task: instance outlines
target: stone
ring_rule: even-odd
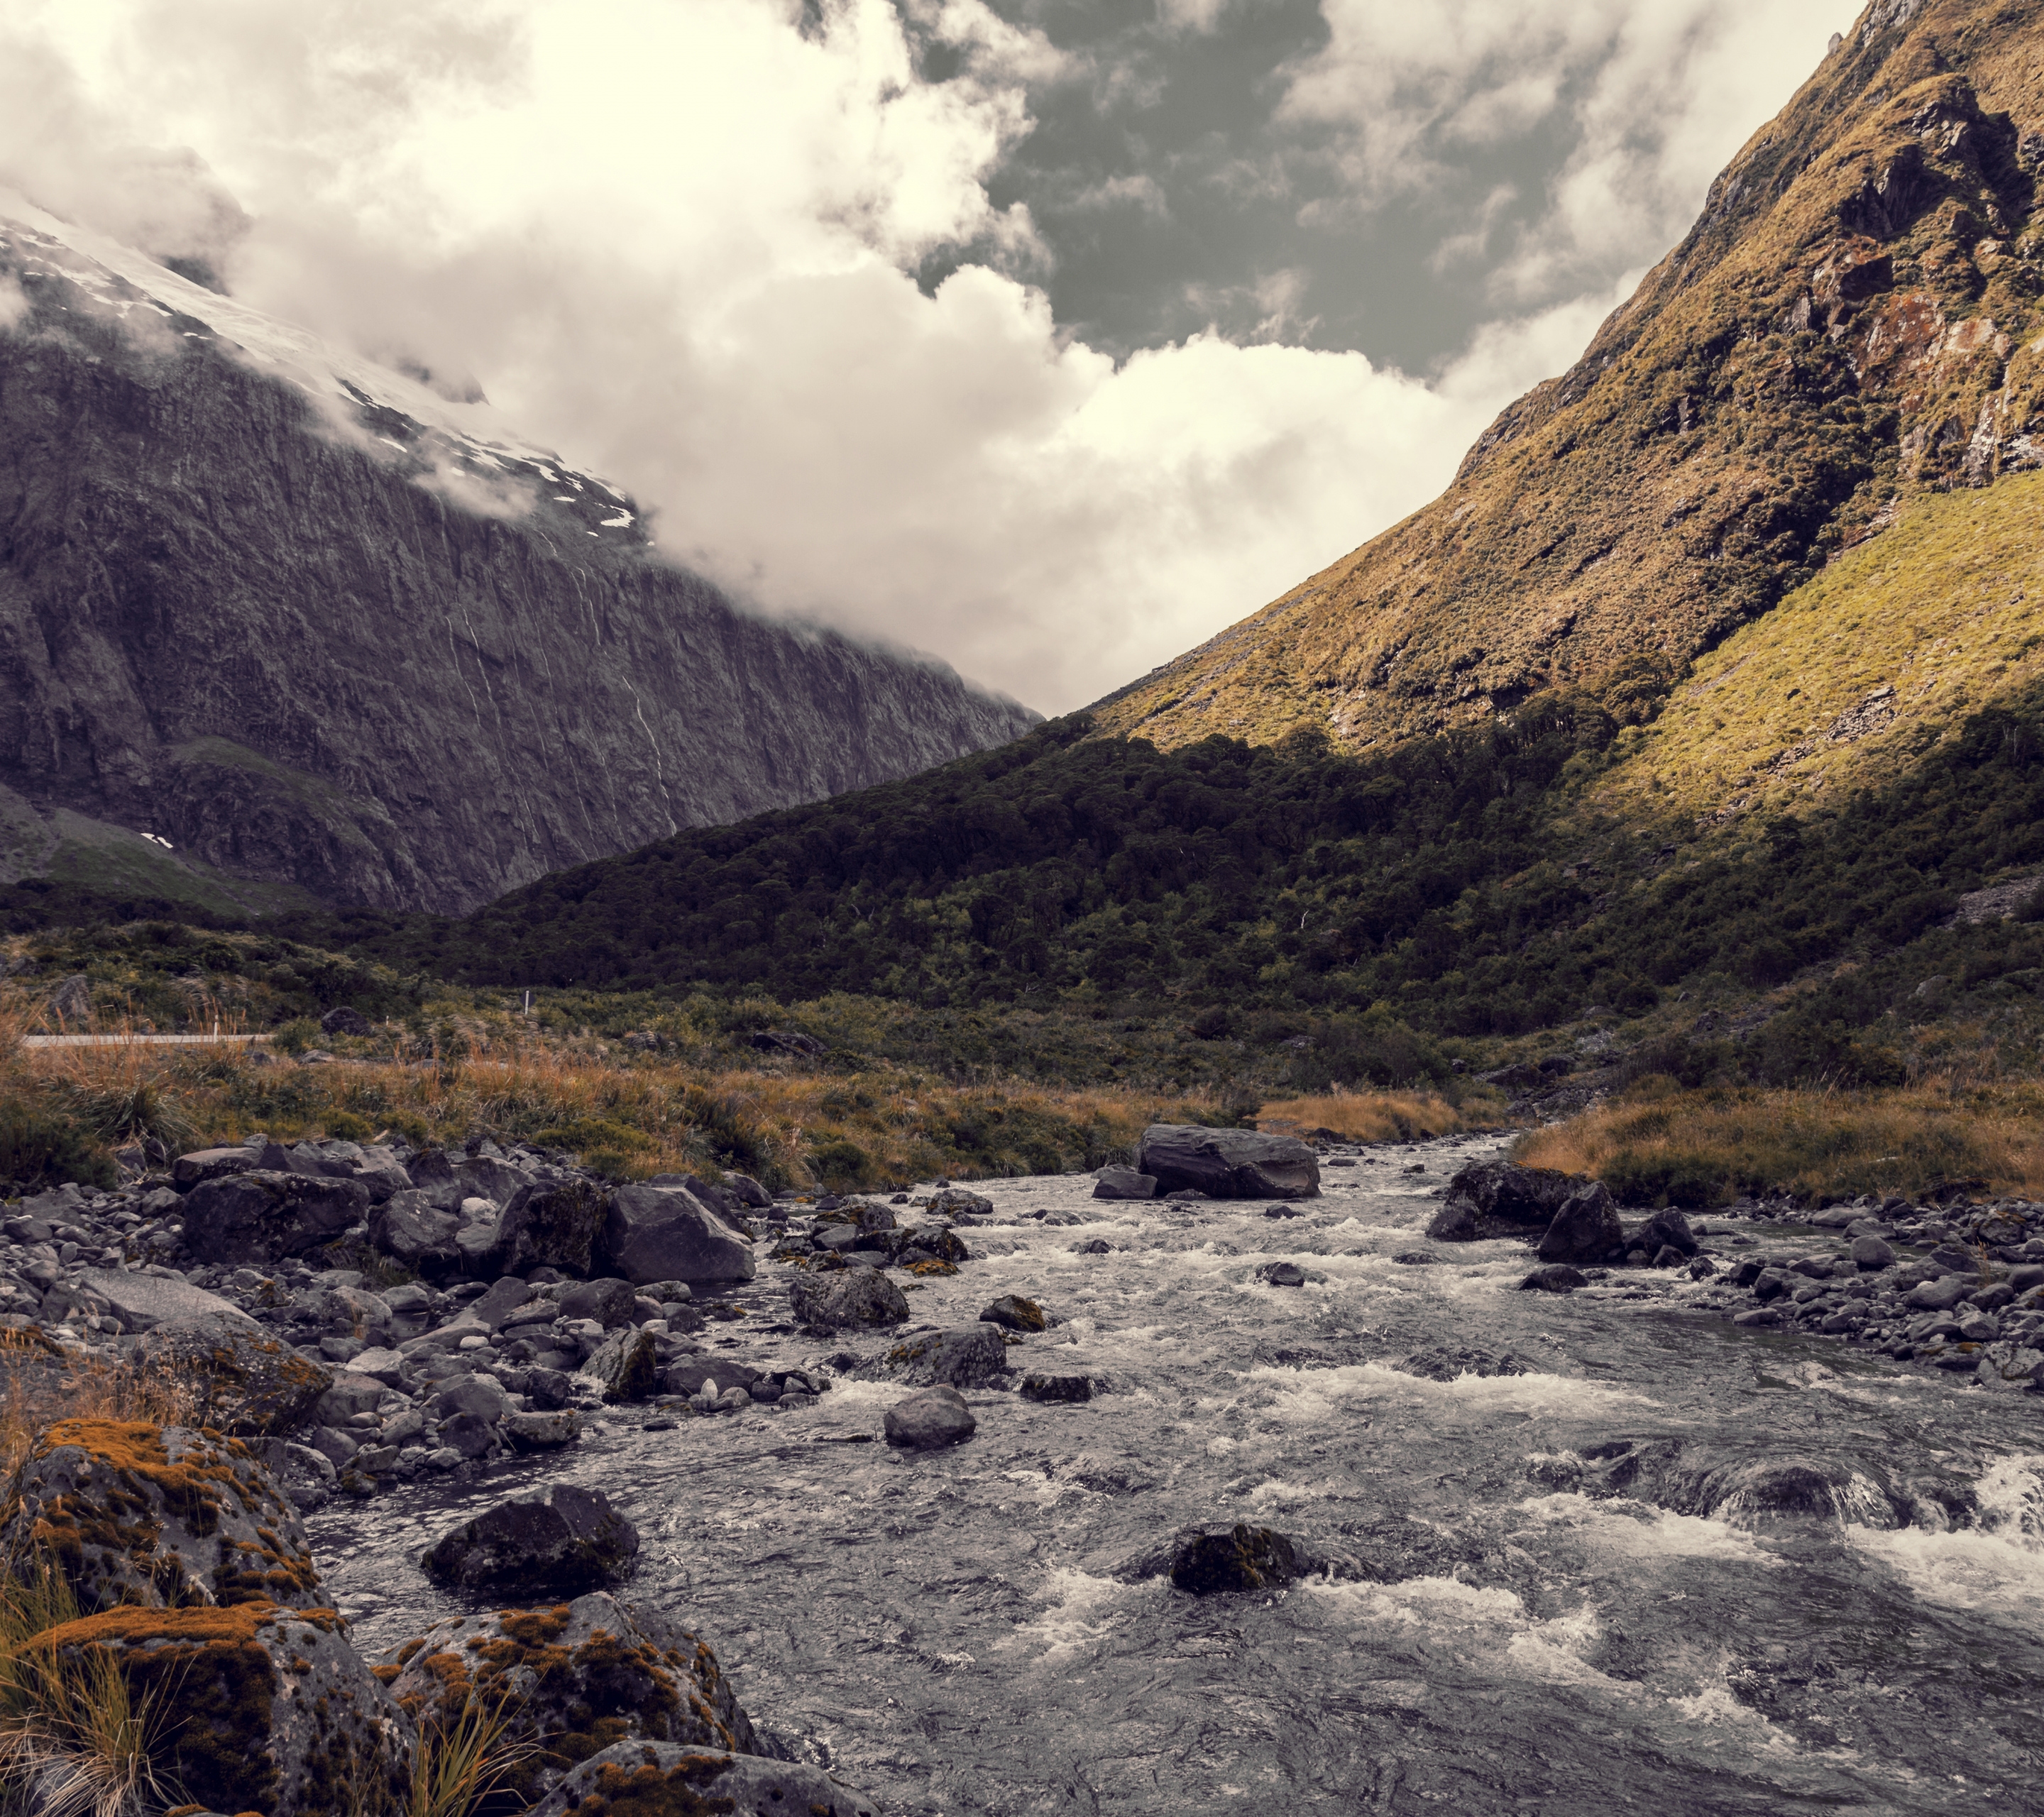
[[[1539,1245],[1537,1254],[1540,1262],[1576,1263],[1600,1261],[1623,1242],[1624,1234],[1611,1194],[1600,1181],[1591,1181],[1572,1192],[1559,1207]]]
[[[512,1447],[524,1452],[556,1449],[576,1442],[581,1435],[580,1416],[572,1408],[552,1411],[533,1411],[511,1413],[501,1422],[500,1431]]]
[[[404,1358],[400,1351],[379,1346],[359,1352],[346,1366],[349,1370],[367,1377],[388,1388],[397,1388],[403,1379]]]
[[[1094,1394],[1092,1380],[1085,1375],[1049,1376],[1033,1373],[1024,1376],[1018,1390],[1025,1399],[1043,1404],[1078,1403],[1089,1401]]]
[[[1318,1568],[1308,1550],[1292,1538],[1270,1528],[1239,1523],[1231,1527],[1188,1527],[1177,1531],[1160,1546],[1149,1550],[1124,1568],[1122,1574],[1136,1580],[1167,1575],[1175,1588],[1195,1596],[1263,1591],[1284,1588]]]
[[[371,1024],[361,1012],[343,1005],[330,1009],[321,1017],[319,1025],[323,1033],[331,1036],[359,1037],[367,1036],[372,1032]]]
[[[536,1289],[517,1277],[507,1275],[492,1283],[484,1293],[465,1307],[465,1316],[475,1319],[494,1331],[502,1329],[512,1319],[512,1316],[533,1300]]]
[[[1658,1269],[1668,1269],[1681,1266],[1685,1259],[1683,1252],[1672,1245],[1662,1247],[1650,1259],[1650,1266]]]
[[[1538,1267],[1524,1277],[1519,1284],[1520,1289],[1566,1293],[1588,1284],[1588,1277],[1575,1268],[1567,1264],[1556,1263]]]
[[[258,1164],[259,1154],[244,1146],[236,1145],[194,1151],[177,1157],[171,1165],[171,1177],[175,1189],[182,1193],[206,1181],[250,1170]]]
[[[298,1256],[340,1237],[367,1218],[370,1203],[367,1189],[355,1181],[306,1177],[294,1173],[249,1171],[202,1181],[187,1193],[182,1208],[184,1247],[198,1261],[209,1264],[267,1264]]]
[[[203,1423],[235,1435],[263,1436],[288,1432],[302,1423],[334,1381],[333,1371],[300,1354],[244,1316],[205,1314],[163,1320],[136,1340],[133,1355],[137,1366],[176,1381],[192,1399],[193,1411]]]
[[[0,1532],[0,1556],[19,1558],[40,1548],[60,1568],[83,1609],[123,1602],[151,1608],[261,1602],[305,1609],[325,1604],[308,1542],[292,1500],[248,1446],[213,1431],[99,1419],[75,1419],[56,1423],[37,1438],[21,1468],[11,1520]]]
[[[650,1331],[626,1327],[613,1332],[585,1362],[581,1373],[601,1384],[604,1401],[613,1404],[643,1401],[651,1398],[661,1385],[656,1341]]]
[[[612,1193],[603,1231],[601,1253],[609,1266],[636,1286],[669,1279],[700,1283],[746,1281],[755,1277],[757,1266],[750,1243],[740,1237],[709,1207],[686,1188],[631,1185],[619,1187]]]
[[[590,1180],[574,1178],[561,1182],[531,1181],[520,1187],[510,1197],[498,1222],[492,1257],[496,1273],[527,1275],[537,1267],[550,1267],[579,1279],[589,1276],[604,1229],[609,1207],[603,1189]]]
[[[771,1193],[755,1179],[743,1174],[728,1172],[722,1176],[724,1187],[745,1207],[759,1209],[770,1209],[774,1202]]]
[[[1423,1234],[1431,1240],[1439,1242],[1465,1242],[1481,1240],[1485,1234],[1483,1220],[1473,1204],[1465,1199],[1450,1199],[1436,1211]]]
[[[607,1330],[634,1323],[637,1289],[632,1282],[613,1276],[576,1284],[563,1289],[558,1303],[559,1317],[572,1320],[592,1320]]]
[[[1512,1230],[1546,1225],[1570,1193],[1585,1183],[1582,1178],[1553,1170],[1527,1168],[1507,1161],[1495,1160],[1470,1164],[1450,1177],[1443,1211],[1458,1206],[1466,1208],[1478,1235],[1487,1236],[1510,1234]]]
[[[345,1425],[361,1413],[375,1412],[389,1391],[382,1382],[348,1366],[336,1371],[330,1385],[315,1404],[312,1416],[330,1425]]]
[[[265,1817],[327,1817],[344,1810],[367,1817],[402,1817],[409,1776],[412,1727],[348,1639],[345,1624],[329,1609],[298,1610],[256,1600],[224,1607],[117,1608],[53,1628],[36,1639],[38,1650],[60,1660],[83,1660],[92,1647],[118,1669],[133,1700],[152,1699],[175,1713],[152,1757],[155,1770],[190,1804],[221,1812],[262,1812]]]
[[[455,1271],[460,1258],[455,1239],[461,1226],[458,1211],[436,1207],[425,1193],[414,1188],[395,1192],[373,1210],[368,1235],[376,1248],[430,1279],[440,1279]]]
[[[751,1755],[709,1753],[666,1743],[620,1743],[576,1765],[547,1800],[532,1808],[529,1817],[605,1817],[605,1814],[725,1813],[729,1817],[878,1817],[879,1807],[872,1799],[852,1790],[820,1767]]]
[[[909,1396],[886,1410],[883,1420],[886,1442],[903,1449],[932,1450],[955,1445],[971,1438],[978,1423],[963,1398],[954,1386],[936,1385]]]
[[[1267,1284],[1279,1287],[1296,1288],[1305,1284],[1307,1278],[1306,1272],[1297,1264],[1284,1261],[1277,1261],[1266,1264],[1258,1272],[1261,1278]]]
[[[574,1767],[613,1746],[628,1748],[634,1759],[660,1746],[749,1757],[761,1742],[709,1646],[648,1604],[592,1591],[540,1609],[503,1609],[444,1619],[378,1658],[378,1672],[390,1674],[393,1700],[417,1721],[451,1723],[471,1692],[510,1716],[503,1738],[510,1757],[507,1805],[545,1797]],[[775,1817],[802,1817],[800,1806]]]
[[[620,1581],[628,1573],[640,1547],[638,1533],[601,1492],[569,1484],[554,1484],[539,1495],[507,1500],[447,1532],[426,1552],[421,1562],[428,1574],[440,1582],[506,1600],[575,1595]]]
[[[925,1208],[931,1216],[955,1220],[989,1217],[993,1213],[993,1202],[984,1196],[964,1189],[943,1185],[930,1198]]]
[[[1954,1273],[1917,1285],[1905,1296],[1904,1304],[1914,1309],[1946,1312],[1961,1304],[1979,1284],[1977,1277]]]
[[[1410,1354],[1389,1366],[1401,1373],[1443,1382],[1453,1381],[1466,1375],[1488,1377],[1520,1376],[1527,1373],[1524,1366],[1508,1353],[1496,1354],[1473,1346],[1443,1345],[1427,1347]]]
[[[1848,1252],[1850,1259],[1857,1268],[1864,1272],[1873,1273],[1883,1270],[1892,1265],[1895,1260],[1895,1252],[1890,1244],[1878,1236],[1863,1235],[1854,1239]]]
[[[1750,1328],[1779,1327],[1785,1320],[1781,1309],[1773,1306],[1762,1306],[1735,1315],[1731,1321],[1735,1326]]]
[[[826,1274],[795,1273],[790,1283],[790,1298],[794,1320],[799,1323],[824,1330],[893,1325],[907,1322],[909,1305],[899,1287],[875,1269],[848,1269]]]
[[[1298,1139],[1245,1130],[1223,1130],[1159,1124],[1145,1129],[1139,1150],[1139,1171],[1156,1179],[1161,1190],[1193,1188],[1213,1198],[1308,1198],[1319,1196],[1319,1166],[1315,1151]]]
[[[1044,1309],[1036,1302],[1012,1293],[997,1298],[981,1311],[979,1320],[1022,1333],[1041,1333],[1047,1328],[1048,1319]]]
[[[2044,1351],[2011,1340],[1988,1343],[1981,1351],[1977,1372],[1977,1378],[1984,1386],[1999,1389],[2021,1389],[2044,1381]]]
[[[1677,1208],[1670,1206],[1654,1212],[1633,1239],[1657,1256],[1656,1266],[1666,1266],[1658,1262],[1658,1252],[1664,1248],[1674,1250],[1677,1262],[1696,1254],[1700,1246],[1685,1215]]]
[[[1159,1183],[1156,1178],[1127,1166],[1111,1164],[1097,1170],[1093,1197],[1097,1200],[1147,1200],[1157,1196]]]
[[[492,1424],[512,1412],[512,1404],[505,1389],[494,1376],[479,1372],[450,1376],[437,1383],[428,1407],[432,1417],[443,1423],[463,1415],[473,1416]]]
[[[87,1270],[80,1273],[79,1285],[105,1301],[126,1332],[144,1332],[167,1320],[214,1314],[254,1323],[241,1309],[229,1301],[180,1279],[169,1279],[120,1270]]]
[[[1007,1346],[997,1331],[978,1323],[968,1327],[916,1334],[904,1339],[883,1358],[882,1367],[910,1382],[924,1385],[945,1384],[955,1388],[979,1388],[1001,1382],[1008,1369]]]

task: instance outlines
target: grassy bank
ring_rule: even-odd
[[[1527,1164],[1596,1175],[1626,1204],[1704,1208],[1767,1189],[1785,1189],[1824,1200],[1892,1193],[1919,1199],[1946,1189],[2038,1197],[2044,1189],[2044,1089],[2031,1084],[1970,1087],[1942,1081],[1887,1091],[1716,1089],[1682,1091],[1661,1078],[1566,1122],[1531,1133],[1517,1144],[1516,1158]]]

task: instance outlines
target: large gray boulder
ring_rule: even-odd
[[[371,1202],[366,1188],[352,1180],[308,1177],[281,1171],[252,1171],[213,1178],[193,1187],[181,1207],[185,1248],[196,1260],[209,1264],[268,1264],[301,1254],[333,1240],[366,1219]]]
[[[1155,1198],[1158,1190],[1158,1179],[1125,1166],[1109,1165],[1097,1170],[1094,1199],[1113,1200],[1140,1200]]]
[[[541,1494],[504,1502],[447,1532],[422,1558],[425,1569],[436,1581],[493,1597],[512,1600],[574,1595],[618,1581],[628,1572],[640,1546],[637,1531],[600,1492],[569,1484],[555,1484]]]
[[[1593,1181],[1577,1189],[1560,1204],[1536,1251],[1543,1263],[1581,1263],[1603,1261],[1623,1243],[1624,1231],[1611,1193],[1601,1182]]]
[[[127,1332],[145,1332],[168,1320],[211,1314],[237,1319],[253,1325],[255,1321],[232,1303],[182,1280],[118,1270],[87,1270],[80,1275],[81,1285],[105,1300]]]
[[[570,1817],[570,1814],[620,1811],[723,1813],[727,1817],[879,1817],[875,1801],[847,1787],[820,1767],[746,1754],[713,1754],[669,1743],[617,1743],[576,1765],[531,1813],[529,1817]]]
[[[370,1223],[370,1239],[377,1248],[427,1278],[440,1278],[455,1270],[459,1258],[455,1240],[461,1223],[458,1211],[435,1205],[426,1193],[414,1188],[397,1192],[376,1208]]]
[[[886,1411],[882,1419],[886,1442],[902,1449],[935,1450],[959,1443],[970,1438],[976,1429],[976,1419],[955,1388],[939,1385],[908,1396]]]
[[[983,1387],[1001,1381],[1009,1367],[1005,1341],[991,1323],[978,1324],[916,1335],[904,1339],[883,1360],[882,1367],[897,1379],[928,1385],[943,1385],[959,1389]]]
[[[909,1316],[908,1303],[900,1288],[875,1269],[853,1268],[824,1274],[796,1273],[789,1283],[791,1307],[797,1323],[827,1330],[905,1323]]]
[[[637,1285],[674,1279],[694,1284],[747,1281],[755,1277],[756,1265],[751,1247],[698,1197],[685,1187],[626,1185],[612,1192],[601,1252],[618,1275]]]
[[[1145,1130],[1140,1147],[1139,1172],[1156,1179],[1164,1191],[1193,1188],[1212,1198],[1296,1198],[1318,1196],[1320,1170],[1314,1151],[1298,1139],[1247,1131],[1158,1124]]]
[[[287,1433],[302,1423],[335,1381],[332,1369],[305,1356],[243,1315],[209,1313],[164,1320],[134,1341],[133,1359],[139,1367],[174,1381],[191,1400],[194,1416],[201,1423],[230,1433],[265,1437]]]
[[[1585,1183],[1584,1178],[1553,1170],[1526,1168],[1509,1162],[1493,1160],[1466,1166],[1450,1177],[1446,1199],[1426,1230],[1428,1238],[1439,1241],[1470,1241],[1524,1235],[1529,1229],[1546,1226],[1570,1194]]]
[[[604,1230],[607,1208],[605,1191],[592,1181],[577,1178],[557,1182],[535,1181],[520,1189],[505,1206],[498,1225],[494,1273],[526,1275],[536,1267],[549,1266],[578,1277],[587,1277]]]

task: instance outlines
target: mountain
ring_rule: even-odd
[[[897,778],[1020,736],[1039,716],[926,659],[748,614],[654,549],[628,498],[510,432],[475,394],[351,356],[14,197],[0,196],[0,882],[42,876],[102,892],[138,892],[241,912],[316,904],[458,912],[550,872],[668,835]]]
[[[2044,6],[2036,0],[1876,0],[1777,117],[1757,133],[1712,186],[1700,219],[1602,327],[1577,365],[1508,407],[1476,444],[1443,497],[1243,622],[1100,705],[1100,727],[1176,746],[1219,732],[1266,743],[1304,727],[1361,751],[1511,714],[1546,690],[1588,692],[1625,720],[1644,720],[1696,660],[1943,493],[1994,488],[2044,463],[2044,235],[2035,213],[2044,163]]]

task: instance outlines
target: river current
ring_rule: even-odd
[[[1988,1391],[1820,1339],[1736,1328],[1695,1304],[1708,1290],[1683,1275],[1622,1271],[1566,1297],[1514,1291],[1529,1263],[1523,1244],[1427,1245],[1421,1233],[1450,1171],[1500,1147],[1482,1137],[1344,1151],[1295,1218],[1266,1217],[1266,1203],[1097,1203],[1089,1175],[980,1182],[996,1220],[963,1231],[978,1260],[910,1290],[911,1326],[965,1324],[1002,1293],[1036,1298],[1065,1322],[1009,1353],[1019,1369],[1092,1376],[1108,1389],[1088,1404],[1038,1405],[1010,1391],[970,1392],[978,1433],[952,1450],[901,1455],[878,1441],[894,1385],[844,1379],[807,1410],[683,1418],[657,1431],[651,1408],[613,1409],[571,1453],[328,1506],[308,1521],[323,1570],[365,1650],[390,1645],[458,1607],[426,1581],[417,1554],[456,1519],[553,1476],[600,1488],[636,1523],[644,1547],[628,1596],[655,1601],[711,1642],[754,1719],[902,1817],[1052,1813],[1657,1813],[2038,1811],[2044,1798],[2044,1398]],[[1116,1567],[1180,1525],[1216,1521],[1272,1526],[1397,1581],[1313,1580],[1275,1593],[1194,1598]],[[1710,1460],[1799,1462],[1846,1488],[1819,1508],[1662,1505],[1650,1471],[1620,1495],[1579,1466],[1628,1442]],[[786,1324],[786,1269],[763,1259],[740,1321],[709,1325],[702,1341],[756,1366],[886,1347],[878,1334],[819,1344]],[[1527,1373],[1435,1381],[1390,1367],[1408,1353],[1446,1345],[1508,1353]],[[1809,1231],[1716,1219],[1704,1243],[1721,1257],[1808,1253]],[[1934,1485],[1910,1516],[1854,1483]],[[1304,1286],[1265,1284],[1271,1261],[1304,1267]]]

